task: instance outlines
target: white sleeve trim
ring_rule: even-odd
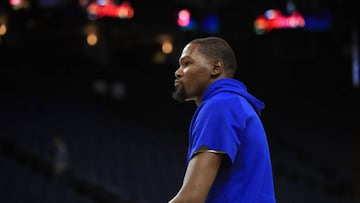
[[[207,149],[200,149],[196,151],[195,151],[194,155],[199,154],[197,153],[202,153],[206,152],[218,154],[226,154],[226,152],[222,151],[213,150]]]

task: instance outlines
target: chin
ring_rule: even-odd
[[[176,90],[174,93],[173,91],[172,98],[175,100],[181,103],[185,102],[187,99],[187,95],[185,91],[181,89]]]

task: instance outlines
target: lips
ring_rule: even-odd
[[[174,86],[177,87],[183,84],[182,83],[180,80],[176,79],[174,82]]]

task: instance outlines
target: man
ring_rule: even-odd
[[[175,72],[175,91],[172,97],[180,102],[189,101],[194,101],[197,107],[192,119],[189,130],[189,145],[187,159],[187,167],[181,188],[168,203],[276,203],[273,183],[272,168],[269,149],[266,134],[259,116],[265,104],[247,92],[244,84],[233,78],[237,68],[237,64],[234,52],[226,41],[218,37],[208,37],[193,40],[184,47],[179,62],[180,67]]]

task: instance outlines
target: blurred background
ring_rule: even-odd
[[[178,58],[184,45],[194,37],[219,36],[227,40],[235,50],[238,60],[238,71],[236,77],[247,85],[249,91],[267,104],[262,117],[267,132],[274,169],[274,181],[278,203],[346,203],[359,202],[359,125],[360,102],[359,95],[359,12],[353,1],[337,0],[257,0],[244,2],[232,0],[160,0],[154,1],[124,0],[0,0],[0,203],[7,203],[153,203],[166,202],[174,196],[180,187],[185,169],[188,125],[196,106],[192,103],[179,104],[172,99],[174,72],[178,66]]]

